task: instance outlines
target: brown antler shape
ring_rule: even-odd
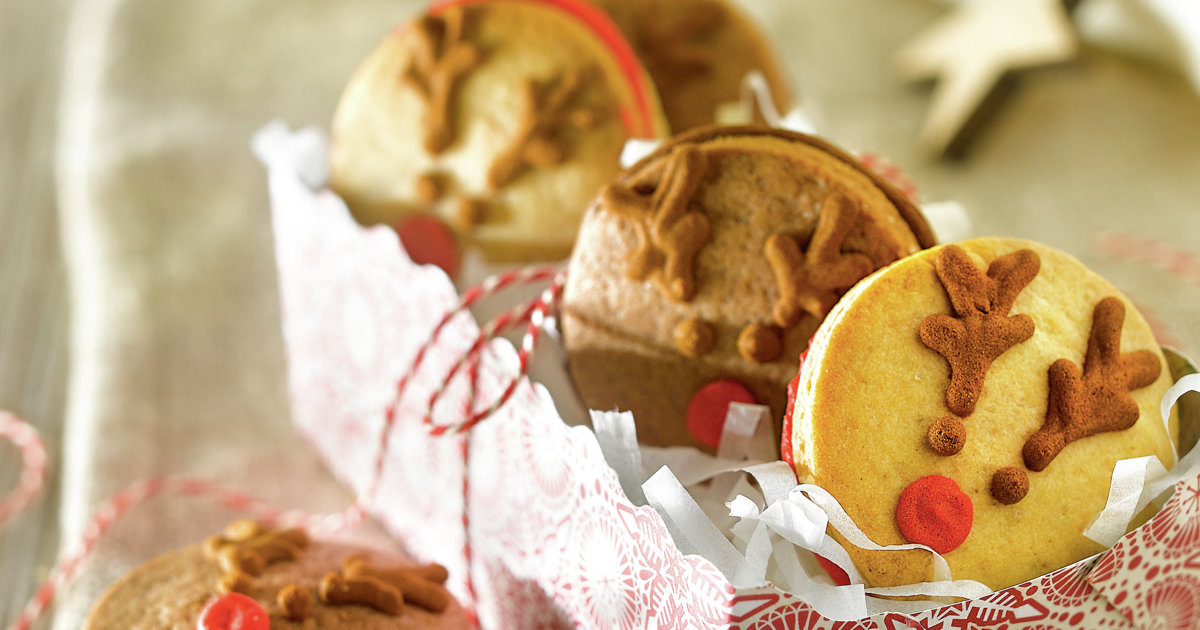
[[[487,172],[488,184],[493,190],[502,188],[510,183],[528,167],[543,168],[560,164],[567,158],[567,151],[561,139],[556,137],[563,127],[570,124],[584,129],[595,125],[598,115],[595,109],[574,105],[586,83],[583,70],[574,70],[563,74],[558,79],[543,83],[528,80],[523,86],[521,111],[517,134],[506,148],[495,159]]]
[[[261,575],[266,566],[276,562],[295,560],[302,549],[308,545],[308,536],[300,529],[267,530],[255,521],[239,520],[228,525],[222,536],[213,536],[205,541],[205,551],[209,558],[216,560],[226,574],[241,572],[254,577]]]
[[[1120,350],[1120,340],[1125,312],[1124,304],[1116,297],[1107,297],[1095,305],[1082,376],[1075,364],[1067,359],[1058,359],[1048,368],[1049,396],[1045,422],[1024,444],[1023,454],[1026,467],[1034,471],[1044,470],[1063,448],[1074,441],[1103,432],[1124,430],[1132,427],[1139,417],[1139,407],[1127,392],[1152,384],[1161,374],[1161,361],[1152,351],[1144,350],[1122,354]]]
[[[395,588],[402,596],[406,603],[412,604],[433,612],[443,612],[450,604],[450,596],[442,585],[448,577],[445,568],[437,564],[432,564],[409,567],[381,568],[373,567],[362,556],[355,556],[344,560],[342,574],[348,578],[372,578]]]
[[[417,44],[412,63],[403,72],[401,79],[420,93],[425,100],[425,148],[432,154],[439,154],[449,147],[454,139],[450,102],[456,87],[462,76],[479,62],[482,56],[478,48],[463,39],[465,12],[460,8],[452,8],[439,15],[422,17],[413,27],[418,34]]]
[[[645,54],[646,65],[651,68],[653,76],[666,76],[680,78],[690,78],[711,73],[716,61],[715,50],[699,45],[700,41],[714,31],[726,18],[726,9],[717,2],[699,2],[689,7],[685,15],[678,20],[670,21],[661,15],[660,4],[653,4],[654,9],[648,19],[638,21],[642,27],[637,36],[639,47]]]
[[[694,258],[708,239],[710,228],[707,218],[700,212],[691,210],[691,201],[702,182],[707,169],[707,159],[704,153],[693,145],[684,144],[675,147],[666,159],[660,182],[649,192],[637,185],[614,184],[603,192],[604,207],[632,224],[637,233],[638,245],[625,259],[627,277],[636,281],[653,280],[665,296],[680,301],[688,301],[695,295]]]
[[[400,590],[376,578],[364,576],[348,577],[334,572],[325,575],[320,583],[318,593],[320,600],[327,605],[333,606],[348,605],[359,605],[368,606],[390,615],[399,615],[404,609],[404,603]]]
[[[869,274],[874,268],[871,259],[863,254],[840,251],[847,236],[859,222],[861,213],[859,206],[846,197],[837,193],[826,200],[807,250],[802,252],[796,237],[778,232],[768,239],[765,246],[765,254],[774,272],[780,295],[774,308],[774,318],[780,326],[787,327],[796,323],[805,311],[820,319],[824,318],[843,292]]]
[[[955,315],[936,314],[925,317],[920,326],[920,340],[927,346],[945,357],[950,367],[950,384],[946,392],[947,407],[963,419],[971,415],[981,394],[987,371],[994,360],[1013,346],[1030,338],[1034,331],[1034,321],[1027,315],[1007,316],[1018,294],[1038,274],[1041,259],[1032,250],[1021,250],[995,259],[989,264],[986,277],[962,249],[952,244],[942,248],[935,262],[935,271],[945,290]]]

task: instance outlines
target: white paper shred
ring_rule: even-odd
[[[1124,535],[1131,521],[1146,505],[1141,505],[1143,492],[1152,483],[1167,475],[1167,471],[1156,456],[1147,456],[1120,460],[1115,464],[1105,507],[1093,520],[1083,532],[1084,536],[1106,547],[1112,546]]]
[[[286,166],[286,170],[296,173],[305,186],[312,190],[319,190],[328,179],[328,162],[325,158],[328,154],[328,138],[323,132],[315,128],[306,128],[293,132],[284,121],[276,119],[270,122],[253,135],[251,142],[252,151],[262,164]]]
[[[744,556],[709,519],[704,517],[704,512],[667,467],[660,469],[643,484],[643,491],[649,504],[669,523],[668,531],[682,533],[682,540],[676,539],[677,543],[687,542],[689,547],[702,555],[727,577],[734,586],[745,587],[761,585],[763,577],[754,575]]]
[[[914,544],[881,546],[866,537],[829,493],[814,485],[798,485],[790,466],[773,458],[770,416],[765,406],[732,404],[726,417],[717,457],[684,447],[637,447],[632,418],[628,413],[592,413],[600,444],[623,483],[638,474],[638,465],[657,471],[641,486],[641,495],[659,512],[681,551],[707,557],[735,586],[743,587],[761,586],[767,580],[803,598],[826,617],[837,620],[858,619],[881,610],[912,612],[942,605],[947,597],[977,598],[992,591],[976,581],[952,580],[944,560],[929,548]],[[888,550],[923,549],[935,556],[936,576],[944,579],[928,583],[883,589],[868,589],[845,549],[827,534],[829,525],[862,548]],[[853,582],[848,586],[836,586],[812,554],[818,554],[842,568]],[[867,597],[872,594],[922,597],[924,601],[896,602]],[[620,450],[633,448],[640,450],[638,458]]]
[[[661,143],[661,140],[649,139],[630,138],[626,141],[619,158],[619,163],[622,168],[626,169],[632,166],[642,159],[655,151]]]
[[[1133,518],[1149,505],[1151,501],[1160,500],[1181,480],[1195,476],[1200,459],[1200,448],[1193,448],[1168,472],[1155,455],[1121,460],[1115,464],[1105,508],[1092,520],[1083,535],[1106,547],[1112,546],[1126,533]],[[1170,412],[1181,396],[1188,392],[1200,392],[1200,374],[1190,374],[1182,377],[1165,393],[1159,410],[1170,437]]]
[[[775,106],[773,95],[766,77],[759,71],[755,70],[748,73],[742,80],[740,95],[740,100],[719,104],[713,115],[717,124],[728,125],[744,125],[754,123],[756,110],[764,122],[770,126],[809,134],[816,133],[816,127],[802,108],[796,107],[781,115]]]
[[[638,447],[635,427],[632,414],[628,412],[604,412],[592,410],[590,416],[595,435],[606,460],[616,473],[623,490],[634,505],[646,505],[641,485],[644,478],[641,453]]]
[[[941,243],[957,242],[969,238],[972,233],[972,222],[963,205],[955,201],[942,201],[922,204],[921,209],[935,235],[936,240]]]
[[[623,483],[640,475],[639,466],[658,471],[640,486],[647,502],[658,511],[681,551],[700,555],[711,561],[736,587],[756,587],[768,582],[803,599],[821,614],[833,620],[853,620],[885,612],[915,613],[965,598],[976,599],[993,591],[977,581],[953,579],[945,559],[927,547],[919,544],[879,545],[864,534],[832,495],[819,486],[798,483],[789,465],[763,455],[770,444],[759,439],[770,427],[770,416],[763,406],[732,404],[726,417],[718,457],[683,447],[637,447],[633,418],[628,414],[593,414],[602,447]],[[1114,471],[1108,504],[1084,534],[1108,547],[1124,534],[1131,519],[1153,500],[1160,499],[1181,479],[1200,469],[1200,449],[1193,449],[1168,473],[1154,456],[1121,460]],[[828,534],[830,526],[852,545],[865,549],[892,551],[920,549],[934,556],[934,581],[895,587],[867,588],[845,548]],[[1200,375],[1189,375],[1167,391],[1162,406],[1165,417],[1181,395],[1189,391],[1200,391]],[[816,560],[816,554],[844,569],[852,584],[837,587]],[[620,450],[638,450],[637,457]]]

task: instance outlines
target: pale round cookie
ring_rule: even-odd
[[[443,587],[447,572],[438,565],[417,565],[403,556],[329,542],[310,541],[299,530],[266,530],[249,521],[236,521],[219,537],[160,556],[139,567],[109,588],[92,609],[83,630],[224,630],[230,615],[258,618],[269,623],[270,630],[355,628],[361,630],[470,629],[465,611]],[[252,623],[241,628],[267,628]]]
[[[591,408],[632,410],[641,442],[654,445],[685,445],[714,450],[728,401],[757,402],[770,405],[775,418],[783,414],[786,384],[796,373],[800,351],[839,295],[871,271],[932,244],[933,238],[921,214],[904,196],[847,155],[816,138],[776,129],[745,127],[709,127],[679,136],[620,176],[598,197],[586,216],[571,262],[563,299],[562,324],[571,376],[584,403]]]
[[[676,133],[717,122],[716,112],[721,105],[740,101],[743,78],[752,71],[761,72],[771,90],[773,105],[782,113],[792,106],[791,91],[777,58],[759,27],[734,4],[725,0],[591,0],[610,14],[632,44],[649,72],[659,92],[670,127]]]
[[[878,271],[846,294],[817,331],[798,375],[796,400],[783,448],[802,482],[819,484],[834,495],[867,536],[879,544],[925,543],[943,554],[955,579],[977,580],[997,590],[1031,579],[1102,550],[1081,533],[1105,504],[1115,461],[1154,454],[1169,468],[1176,458],[1159,410],[1160,398],[1172,382],[1165,361],[1145,319],[1117,289],[1070,256],[1037,243],[1015,239],[981,238],[926,250]],[[869,585],[887,586],[931,580],[931,554],[925,551],[869,552],[846,546]]]
[[[356,219],[365,224],[393,224],[416,213],[430,213],[449,225],[465,243],[477,245],[493,262],[559,259],[569,254],[587,201],[618,171],[620,153],[628,137],[663,137],[667,128],[654,89],[629,47],[604,13],[580,0],[458,0],[436,4],[428,14],[395,28],[357,70],[344,91],[332,124],[330,186],[346,201]]]

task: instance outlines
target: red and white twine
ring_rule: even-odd
[[[1200,257],[1192,252],[1175,247],[1157,239],[1142,237],[1115,231],[1099,231],[1092,237],[1092,244],[1099,251],[1115,259],[1149,265],[1165,272],[1196,287],[1200,287]]]
[[[163,477],[136,482],[112,497],[98,508],[82,533],[74,549],[60,558],[51,572],[11,626],[11,630],[26,630],[39,618],[59,590],[72,578],[109,528],[133,507],[159,495],[169,494],[206,497],[229,510],[253,514],[265,523],[276,526],[299,527],[320,533],[336,531],[362,521],[366,515],[357,504],[345,511],[329,514],[313,514],[296,510],[280,510],[257,498],[239,491],[229,489],[208,480],[183,477]]]
[[[11,442],[19,451],[22,463],[21,472],[16,487],[0,500],[0,524],[5,522],[23,510],[38,496],[45,482],[47,461],[45,445],[37,431],[24,420],[10,413],[0,410],[0,436]]]
[[[434,435],[468,431],[480,422],[498,411],[510,398],[528,371],[529,359],[536,347],[545,317],[556,302],[565,284],[566,272],[562,270],[552,278],[551,284],[536,300],[501,315],[484,327],[464,356],[454,364],[439,386],[430,397],[423,421]],[[433,419],[434,406],[447,389],[451,381],[465,364],[476,361],[485,344],[507,328],[528,322],[518,353],[518,369],[495,402],[486,409],[472,413],[462,422],[451,425],[435,425]]]
[[[878,155],[864,152],[855,154],[860,162],[868,169],[886,180],[916,204],[919,200],[919,189],[915,183],[904,170]]]
[[[566,271],[547,267],[522,269],[492,277],[463,293],[457,306],[443,316],[396,386],[394,398],[386,409],[370,489],[345,511],[327,514],[278,509],[256,497],[204,479],[181,477],[162,477],[136,482],[100,505],[73,548],[63,555],[9,628],[13,630],[27,630],[40,617],[60,590],[71,580],[111,526],[135,506],[160,495],[203,496],[232,511],[248,513],[273,526],[299,527],[318,534],[338,531],[365,520],[364,500],[372,495],[379,485],[396,411],[405,388],[448,323],[477,302],[509,287],[549,281],[551,285],[536,299],[489,321],[432,395],[423,419],[434,435],[464,433],[494,413],[507,402],[528,370],[529,358],[535,348],[545,317],[555,305],[565,283]],[[22,472],[16,488],[0,501],[0,525],[27,507],[43,489],[46,472],[46,451],[42,440],[32,425],[13,415],[0,410],[0,434],[19,448],[22,459]],[[479,355],[486,343],[506,329],[528,322],[518,355],[519,369],[497,400],[483,411],[473,412]],[[433,425],[432,410],[462,366],[466,365],[472,388],[464,412],[466,420],[452,425]],[[464,494],[467,490],[466,459],[470,445],[464,439]],[[463,551],[469,567],[472,554],[468,543]],[[470,524],[464,509],[463,526]],[[467,588],[473,590],[469,574]]]
[[[560,290],[565,280],[565,271],[550,267],[531,267],[516,270],[490,277],[477,286],[465,291],[456,306],[445,314],[431,332],[429,340],[418,350],[405,374],[397,381],[392,398],[385,410],[384,426],[381,432],[373,469],[373,482],[365,496],[372,497],[381,478],[389,438],[402,397],[410,381],[420,370],[429,351],[435,346],[441,334],[450,321],[482,299],[495,294],[507,288],[549,281]],[[480,335],[459,363],[475,358],[485,342],[513,323],[511,311],[484,325]],[[457,364],[454,371],[447,376],[428,402],[428,409],[424,415],[426,424],[432,425],[433,407],[458,369]],[[528,308],[531,321],[540,299],[529,306],[521,308],[522,312]],[[537,333],[527,331],[526,336],[531,347],[536,343]],[[520,379],[527,372],[527,364],[523,361],[516,379]],[[511,396],[503,396],[489,410],[489,414]],[[444,434],[447,429],[439,429],[435,426],[432,430],[435,434]],[[523,352],[526,339],[522,339]],[[542,310],[549,309],[547,304]]]

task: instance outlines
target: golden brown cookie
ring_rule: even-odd
[[[1146,320],[1117,289],[1068,255],[1037,243],[1015,239],[981,238],[930,249],[896,263],[866,279],[844,296],[816,333],[798,377],[796,400],[784,450],[802,481],[819,484],[833,494],[865,533],[879,544],[923,543],[943,553],[954,578],[976,580],[997,589],[1026,581],[1102,550],[1081,533],[1105,504],[1114,463],[1121,459],[1155,454],[1168,468],[1176,459],[1158,405],[1171,377]],[[852,558],[870,585],[887,586],[931,580],[930,554],[923,551],[867,552],[848,546]]]
[[[538,1],[492,0],[458,0],[436,4],[429,13],[395,29],[355,72],[343,94],[333,121],[330,186],[343,197],[359,222],[395,224],[414,213],[430,213],[451,227],[463,242],[476,244],[493,261],[540,260],[566,257],[573,243],[580,219],[590,197],[617,172],[620,152],[629,137],[662,137],[667,130],[653,86],[617,30],[601,11],[579,0]]]
[[[722,104],[740,101],[742,79],[752,71],[762,72],[771,90],[775,107],[782,113],[792,106],[789,88],[777,59],[759,28],[732,3],[722,0],[591,0],[607,11],[633,44],[658,89],[671,129],[677,133],[716,122],[716,111]]]
[[[250,521],[236,521],[220,537],[154,558],[109,588],[94,607],[84,626],[85,630],[224,630],[229,627],[224,621],[234,614],[255,621],[241,626],[246,630],[258,628],[310,630],[340,628],[391,630],[471,627],[463,610],[442,585],[448,576],[440,565],[416,565],[404,557],[333,543],[310,541],[300,530],[267,530]]]
[[[726,404],[732,400],[769,404],[777,419],[783,412],[786,384],[796,373],[800,351],[839,295],[872,271],[934,242],[922,215],[904,196],[844,153],[816,138],[776,129],[745,127],[710,127],[679,136],[624,173],[599,196],[586,215],[565,288],[562,324],[572,378],[584,403],[591,408],[632,410],[641,442],[654,445],[688,445],[712,449],[718,441]]]

